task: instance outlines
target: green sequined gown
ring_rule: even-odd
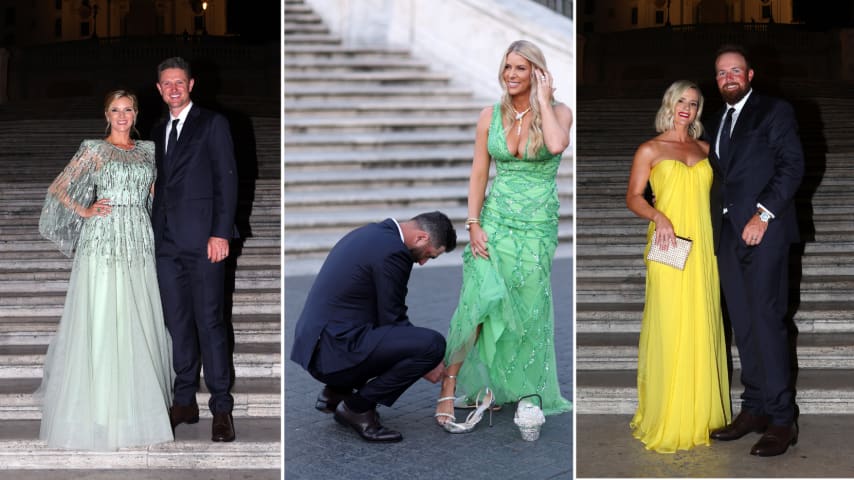
[[[446,365],[464,361],[456,381],[457,393],[472,400],[485,385],[493,390],[498,404],[515,402],[522,396],[536,393],[542,396],[544,414],[549,415],[569,411],[572,404],[561,395],[556,370],[554,336],[554,319],[551,280],[552,259],[557,246],[558,202],[556,179],[561,155],[551,155],[544,148],[536,158],[517,159],[508,150],[500,112],[500,103],[494,106],[488,137],[488,152],[496,163],[497,173],[481,210],[480,225],[488,236],[489,259],[474,258],[468,245],[463,252],[463,282],[458,306],[450,322],[445,361]]]
[[[42,384],[35,396],[42,399],[42,418],[40,436],[51,447],[91,450],[115,450],[122,447],[149,445],[174,439],[167,412],[171,402],[171,341],[164,324],[155,268],[153,240],[149,214],[150,190],[155,175],[153,143],[140,141],[130,150],[123,150],[101,140],[86,140],[68,165],[49,188],[40,220],[40,233],[58,245],[65,254],[74,257],[64,308],[57,332],[48,349]],[[67,205],[90,205],[97,198],[109,198],[113,211],[105,217],[96,216],[85,219],[75,214]]]

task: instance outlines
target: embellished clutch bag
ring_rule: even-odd
[[[656,232],[653,232],[651,244],[649,251],[646,257],[648,260],[664,264],[678,269],[683,270],[692,246],[692,240],[677,236],[676,239],[676,246],[671,246],[665,251],[660,249],[656,242]]]

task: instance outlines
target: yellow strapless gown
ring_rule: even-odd
[[[713,173],[707,158],[690,167],[677,160],[662,160],[651,170],[650,181],[656,200],[656,207],[671,220],[677,235],[694,240],[684,271],[647,260],[646,297],[640,337],[637,381],[638,393],[638,408],[631,422],[632,433],[649,449],[664,453],[710,444],[709,431],[727,425],[731,417],[726,353],[721,311],[719,278],[713,246],[709,204],[709,194]],[[649,248],[654,225],[650,223],[644,257]]]

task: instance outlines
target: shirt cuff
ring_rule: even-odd
[[[773,212],[772,212],[761,204],[762,203],[757,203],[756,207],[764,211],[770,215],[772,219],[776,218]]]

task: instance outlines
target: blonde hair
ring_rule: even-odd
[[[105,97],[104,102],[104,112],[106,115],[113,102],[121,98],[127,98],[131,100],[133,109],[135,116],[138,115],[138,105],[139,105],[137,96],[129,90],[119,89],[107,93]],[[132,132],[139,136],[141,136],[136,128],[136,118],[134,118],[134,122],[132,126]],[[109,135],[111,126],[108,119],[105,130],[105,134]]]
[[[529,41],[519,40],[510,44],[503,56],[499,66],[498,79],[503,91],[501,102],[501,108],[503,123],[512,127],[515,121],[515,116],[510,96],[508,92],[503,73],[510,53],[516,53],[531,63],[530,102],[532,117],[528,134],[528,145],[526,151],[526,158],[534,158],[544,145],[542,126],[542,117],[537,99],[538,85],[534,78],[536,69],[547,71],[546,61],[543,54],[539,47]],[[549,101],[554,102],[553,95]],[[510,127],[504,131],[506,135]]]
[[[688,133],[692,138],[696,139],[700,138],[703,132],[703,128],[700,118],[702,114],[704,102],[704,98],[698,86],[693,82],[686,80],[677,80],[670,85],[664,94],[661,105],[656,115],[655,122],[656,131],[661,133],[674,129],[674,112],[676,104],[686,90],[693,89],[698,93],[698,104],[697,114],[694,120],[688,127]]]

